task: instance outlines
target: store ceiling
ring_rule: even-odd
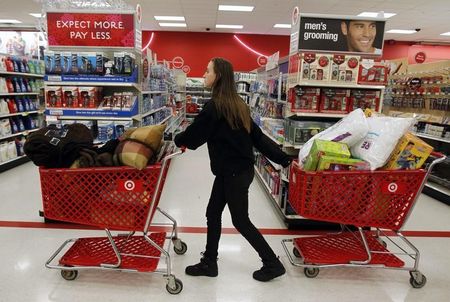
[[[339,15],[356,15],[364,11],[396,13],[397,15],[389,19],[386,26],[386,30],[395,29],[420,29],[420,31],[410,35],[386,34],[385,39],[408,41],[432,41],[450,43],[450,36],[442,36],[441,33],[450,32],[450,0],[431,0],[427,1],[419,0],[372,0],[368,1],[356,0],[208,0],[123,0],[134,8],[139,2],[143,12],[142,28],[148,30],[157,30],[206,32],[206,28],[210,28],[210,32],[227,32],[284,35],[289,35],[290,30],[272,28],[275,23],[290,23],[292,8],[298,5],[302,13],[334,14]],[[21,25],[32,26],[37,24],[36,19],[28,14],[40,12],[41,8],[40,0],[1,0],[2,6],[0,13],[0,19],[16,19],[22,21]],[[155,15],[172,16],[185,16],[187,28],[174,28],[160,27],[158,23],[154,18]],[[219,4],[250,5],[255,7],[253,12],[226,12],[217,10]],[[243,29],[234,30],[226,29],[216,29],[215,24],[235,24],[244,25]]]

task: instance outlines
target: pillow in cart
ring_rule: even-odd
[[[134,167],[140,170],[145,168],[150,162],[153,156],[157,154],[157,152],[160,148],[166,124],[162,125],[153,125],[135,128],[131,128],[126,131],[125,132],[120,139],[121,141],[115,151],[115,161],[119,164]]]
[[[155,153],[160,147],[166,125],[165,124],[161,125],[153,125],[135,128],[129,130],[125,132],[122,138],[137,141],[142,143],[151,149]]]
[[[151,149],[144,144],[136,141],[130,140],[124,140],[120,142],[115,151],[115,159],[120,165],[124,165],[132,167],[141,170],[145,168],[152,157],[154,153]]]

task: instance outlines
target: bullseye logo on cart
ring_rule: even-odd
[[[398,182],[388,181],[384,181],[382,184],[382,192],[385,194],[405,194],[407,191],[407,184],[402,182],[396,181]]]
[[[122,192],[131,192],[129,191],[138,192],[142,192],[143,190],[143,184],[142,180],[118,180],[117,185],[117,191]]]

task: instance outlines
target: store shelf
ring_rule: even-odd
[[[327,113],[313,112],[292,112],[291,116],[296,115],[294,116],[305,117],[320,117],[337,118],[342,118],[348,115],[348,114]]]
[[[120,121],[139,120],[141,116],[137,115],[129,117],[101,117],[95,116],[97,117],[89,116],[75,116],[63,115],[59,115],[61,116],[56,116],[58,120],[97,120],[116,121]]]
[[[138,90],[140,89],[139,85],[136,83],[132,83],[112,82],[72,82],[66,81],[62,82],[54,81],[46,81],[45,84],[47,86],[56,86],[54,85],[61,86],[95,86],[116,87],[130,87],[134,88]]]
[[[158,123],[156,124],[159,125],[163,124],[172,117],[172,115],[170,115],[168,116]]]
[[[13,134],[5,136],[0,137],[0,140],[2,140],[15,137],[17,136],[26,135],[24,136],[28,135],[28,134],[36,131],[40,129],[38,128],[36,129],[26,130],[22,132],[20,132]]]
[[[22,164],[30,161],[30,159],[25,155],[21,156],[20,156],[5,162],[0,163],[0,173],[6,171]]]
[[[4,115],[0,115],[0,119],[14,116],[18,116],[23,115],[21,116],[26,116],[30,114],[35,114],[42,113],[42,111],[34,110],[36,111],[31,111],[21,112],[9,114]]]
[[[0,76],[4,75],[13,76],[20,76],[31,77],[42,78],[45,76],[42,74],[34,74],[30,73],[14,72],[0,71]]]
[[[413,132],[416,136],[423,138],[429,139],[446,143],[450,143],[450,139],[446,138],[444,138],[427,134],[423,133]]]
[[[425,185],[423,192],[427,195],[447,204],[448,205],[450,205],[450,191],[449,189],[445,187],[430,181],[428,181]]]
[[[380,90],[385,89],[385,86],[379,85],[363,85],[354,83],[350,83],[328,82],[322,82],[324,83],[318,82],[307,81],[303,81],[295,84],[300,86],[315,87],[324,87],[339,88],[360,89],[371,89]]]
[[[281,146],[284,144],[280,142],[273,137],[264,129],[262,128],[260,128],[263,133],[274,142],[278,145]]]
[[[37,92],[19,92],[21,93],[16,92],[12,93],[4,92],[0,92],[0,96],[26,96],[33,95],[37,95],[41,94]]]
[[[140,115],[142,116],[139,117],[143,118],[150,115],[162,110],[165,108],[166,108],[166,106],[162,106],[162,107],[155,109],[152,110],[146,113]]]
[[[169,94],[169,91],[142,91],[141,93],[144,95],[149,94]]]

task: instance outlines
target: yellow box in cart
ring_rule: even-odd
[[[384,169],[389,170],[405,170],[418,169],[422,166],[433,150],[433,148],[422,140],[410,133],[407,133],[400,139],[396,147],[390,157],[387,163],[384,167]]]
[[[308,156],[307,157],[303,169],[306,171],[316,171],[319,161],[322,156],[329,156],[347,158],[351,156],[348,146],[346,144],[335,142],[316,139],[314,141]]]

